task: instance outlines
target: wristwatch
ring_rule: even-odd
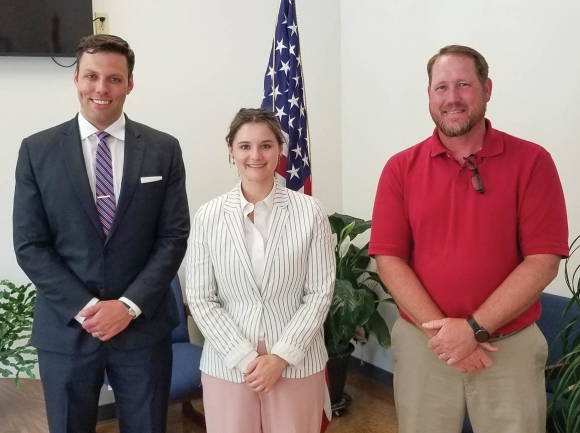
[[[489,340],[490,336],[489,332],[479,325],[473,316],[469,316],[467,320],[468,323],[471,327],[474,333],[474,336],[477,342],[482,343],[486,342]]]
[[[127,308],[127,312],[130,317],[131,315],[131,319],[134,320],[138,317],[137,316],[136,312],[131,306],[126,303],[122,301],[121,301],[126,308]]]

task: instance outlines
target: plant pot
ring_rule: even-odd
[[[341,400],[345,386],[348,367],[350,357],[355,348],[353,344],[349,343],[347,350],[343,353],[330,356],[327,364],[327,368],[329,380],[329,391],[331,403],[334,405]]]

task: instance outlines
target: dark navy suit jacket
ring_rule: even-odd
[[[43,350],[68,354],[90,354],[103,344],[86,332],[74,317],[93,297],[109,300],[125,296],[139,306],[143,313],[111,341],[112,346],[121,350],[144,348],[153,345],[169,335],[178,322],[178,313],[170,285],[185,254],[190,225],[185,183],[185,172],[180,146],[175,138],[126,118],[124,169],[120,196],[112,227],[108,236],[104,236],[87,176],[77,120],[73,120],[26,138],[21,145],[16,171],[16,185],[13,217],[15,250],[18,263],[38,290],[32,336],[32,345]],[[162,176],[161,181],[142,183],[141,177]]]

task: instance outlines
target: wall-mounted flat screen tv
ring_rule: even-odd
[[[76,48],[81,37],[93,34],[92,11],[92,0],[0,0],[0,55],[23,56],[75,57]]]

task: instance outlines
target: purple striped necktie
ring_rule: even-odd
[[[106,143],[106,139],[110,136],[107,132],[101,131],[96,133],[99,140],[96,155],[95,173],[96,187],[96,203],[99,216],[105,235],[109,234],[116,210],[116,204],[114,188],[112,161],[111,153]]]

